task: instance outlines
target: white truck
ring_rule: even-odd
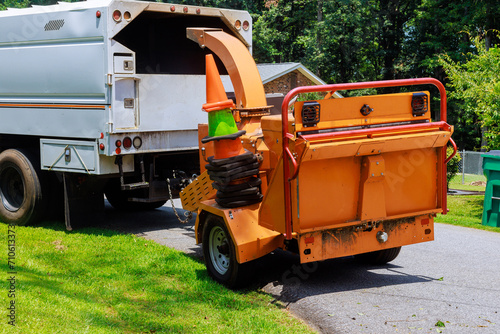
[[[88,219],[104,210],[104,195],[114,207],[126,209],[150,209],[163,205],[170,196],[166,180],[169,177],[173,195],[177,196],[192,174],[199,172],[198,141],[198,124],[206,122],[206,116],[200,109],[205,100],[205,54],[211,52],[185,37],[187,28],[210,28],[234,37],[251,51],[252,21],[248,12],[231,10],[139,1],[89,0],[81,2],[0,11],[0,166],[0,221],[23,225],[35,222],[49,212],[64,212],[68,230],[81,219]],[[221,61],[217,59],[226,90],[232,92],[232,85]]]

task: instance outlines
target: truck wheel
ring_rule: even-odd
[[[231,288],[240,288],[246,286],[251,280],[253,270],[254,261],[239,264],[236,259],[235,249],[233,241],[222,219],[211,215],[207,219],[204,226],[202,239],[204,258],[208,273],[214,280]]]
[[[392,248],[368,253],[360,254],[356,255],[355,257],[358,261],[369,264],[376,265],[382,265],[392,261],[400,254],[401,247]]]
[[[18,150],[12,149],[4,150],[0,155],[0,197],[1,201],[0,208],[0,220],[4,222],[19,225],[33,224],[43,215],[45,208],[45,200],[42,195],[41,176],[40,171],[34,167],[30,160],[25,154]]]

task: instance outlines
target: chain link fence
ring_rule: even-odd
[[[482,163],[483,159],[481,155],[487,152],[479,152],[467,151],[459,151],[458,154],[460,154],[461,159],[459,167],[459,171],[462,175],[467,174],[479,175],[483,175]]]

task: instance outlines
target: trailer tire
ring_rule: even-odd
[[[6,223],[23,226],[35,223],[43,216],[46,208],[46,199],[43,195],[42,190],[42,177],[39,168],[34,166],[35,160],[30,158],[28,154],[15,149],[4,150],[0,155],[0,220]]]
[[[382,265],[392,261],[398,256],[401,250],[401,247],[397,247],[393,248],[377,251],[368,253],[359,254],[354,257],[360,262],[375,265]]]
[[[251,282],[253,275],[252,275],[255,262],[252,261],[241,264],[237,262],[236,255],[236,250],[232,239],[222,219],[213,215],[209,215],[206,220],[203,229],[203,233],[202,242],[204,258],[208,273],[214,280],[232,289],[242,288],[246,286]]]

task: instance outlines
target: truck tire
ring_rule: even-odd
[[[236,252],[234,243],[222,219],[215,216],[208,216],[203,228],[202,244],[205,263],[209,276],[218,282],[232,289],[242,288],[246,286],[251,282],[254,264],[254,261],[239,264],[236,259]]]
[[[46,207],[46,200],[42,194],[41,173],[39,169],[33,166],[34,159],[28,158],[27,154],[15,149],[10,149],[3,151],[0,155],[0,220],[4,222],[19,225],[26,225],[35,223],[42,217]]]
[[[401,247],[396,247],[394,248],[386,249],[378,251],[356,255],[355,258],[360,262],[375,265],[382,265],[392,261],[400,254]]]

